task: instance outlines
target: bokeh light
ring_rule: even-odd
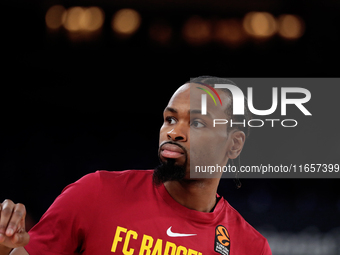
[[[157,42],[161,44],[168,44],[172,36],[173,30],[171,26],[165,21],[157,21],[152,24],[151,25],[149,29],[149,35],[152,40]]]
[[[46,26],[50,29],[57,29],[61,27],[62,25],[62,16],[66,9],[63,6],[59,5],[55,5],[51,7],[50,7],[46,13],[45,18]]]
[[[118,34],[125,36],[127,36],[131,35],[136,32],[139,27],[141,23],[141,18],[140,14],[136,11],[132,9],[122,9],[118,11],[117,11],[114,16],[113,15],[111,26],[112,24],[112,29]]]
[[[278,22],[279,28],[278,32],[281,37],[288,39],[297,39],[301,37],[304,33],[305,26],[303,21],[299,16],[287,14],[285,14],[278,17]]]
[[[104,22],[104,18],[105,18],[103,10],[98,7],[90,7],[84,10],[83,17],[84,21],[83,22],[84,26],[83,28],[89,31],[95,31],[101,28]]]
[[[104,22],[104,12],[98,7],[91,7],[87,8],[76,6],[78,7],[72,7],[63,13],[62,18],[62,22],[65,28],[66,29],[71,32],[86,31],[90,32],[95,31],[101,28]]]
[[[72,7],[67,10],[64,14],[62,18],[64,27],[68,30],[72,32],[78,31],[81,30],[84,25],[83,22],[84,22],[83,17],[84,12],[84,8],[78,6],[76,7]]]
[[[269,13],[265,12],[251,12],[245,15],[243,22],[243,26],[246,32],[250,35],[254,37],[260,38],[264,38],[269,37],[275,34],[277,30],[277,26],[275,18]]]
[[[246,35],[243,29],[241,20],[235,19],[223,19],[225,20],[220,20],[215,23],[214,30],[214,37],[216,41],[225,44],[229,46],[238,46],[245,42],[246,40]]]
[[[181,32],[183,40],[192,45],[203,45],[213,40],[214,41],[232,48],[242,45],[250,36],[256,39],[264,39],[272,37],[276,33],[286,40],[294,40],[299,38],[304,34],[305,28],[305,24],[303,19],[296,15],[284,14],[275,19],[272,14],[265,12],[248,12],[242,20],[237,18],[222,19],[218,20],[214,19],[206,19],[196,15],[192,16],[184,22]],[[68,31],[76,35],[87,36],[94,35],[94,33],[83,33],[97,31],[102,28],[105,20],[105,13],[101,8],[93,6],[89,7],[74,6],[66,10],[62,5],[53,5],[47,11],[45,17],[46,26],[51,30],[56,30],[63,26]],[[117,11],[113,16],[111,22],[111,26],[114,32],[120,37],[128,37],[135,33],[140,27],[142,18],[139,12],[133,9],[125,8]],[[174,30],[167,20],[159,19],[152,22],[148,30],[149,38],[153,41],[165,45],[169,43],[174,37]]]
[[[184,24],[182,32],[184,39],[189,43],[195,45],[199,45],[204,44],[210,41],[212,33],[211,28],[211,24],[209,21],[202,18],[198,16],[193,16]]]

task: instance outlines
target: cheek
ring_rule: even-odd
[[[161,128],[160,127],[159,137],[159,141],[160,143],[165,140],[167,136],[167,132],[165,127],[163,124]]]
[[[203,165],[214,164],[219,163],[225,160],[227,150],[228,146],[228,141],[227,137],[226,130],[222,131],[220,130],[213,130],[213,132],[207,131],[209,132],[200,132],[192,131],[190,139],[190,160],[192,164],[199,165]]]

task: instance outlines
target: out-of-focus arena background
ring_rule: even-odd
[[[340,24],[339,20],[340,2],[332,0],[320,1],[256,1],[242,0],[233,2],[217,0],[182,1],[176,0],[152,1],[93,0],[75,1],[50,0],[38,1],[13,0],[1,3],[1,77],[1,182],[0,200],[7,198],[26,204],[28,212],[28,226],[36,223],[63,188],[88,173],[98,170],[151,169],[157,165],[158,134],[162,121],[162,112],[173,92],[192,77],[207,75],[227,77],[337,77],[339,69]],[[244,179],[242,188],[237,190],[232,180],[222,179],[219,191],[243,217],[267,238],[274,254],[304,255],[340,254],[340,179]],[[309,88],[307,84],[300,84],[311,91],[312,98],[307,107],[314,115],[308,118],[296,113],[301,120],[298,127],[291,129],[263,127],[253,130],[242,155],[242,164],[269,163],[276,164],[339,163],[340,148],[338,111],[340,87],[319,85]],[[256,103],[265,109],[271,102],[265,102],[271,91],[255,88],[263,97],[255,97]]]

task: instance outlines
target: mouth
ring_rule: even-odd
[[[185,154],[184,150],[177,145],[170,143],[164,143],[160,148],[160,155],[165,158],[179,158],[185,155]]]

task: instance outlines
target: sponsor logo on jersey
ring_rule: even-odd
[[[172,226],[168,228],[167,233],[168,236],[171,237],[184,237],[195,236],[198,234],[192,234],[176,233],[172,232],[171,228],[172,228]]]
[[[223,225],[219,225],[216,227],[215,234],[215,244],[214,248],[215,252],[216,252],[222,255],[229,255],[230,249],[230,237],[226,227],[222,226]]]

